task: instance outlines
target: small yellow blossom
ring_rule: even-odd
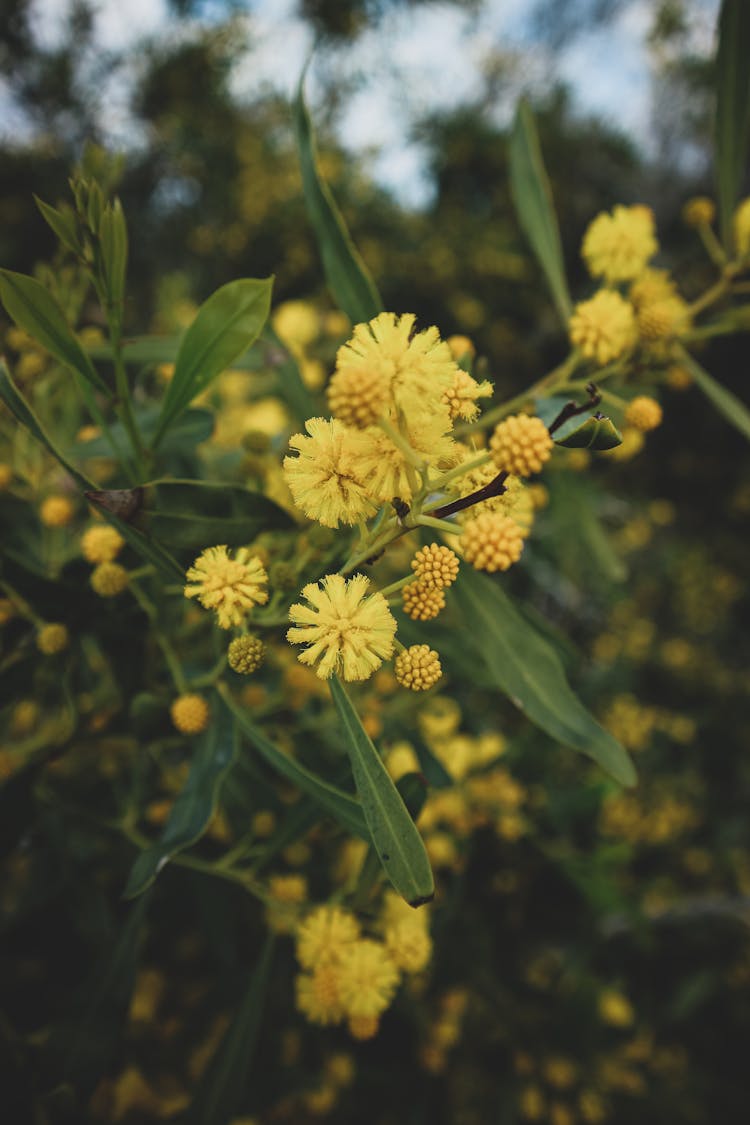
[[[682,219],[688,227],[695,228],[711,225],[715,219],[716,208],[713,200],[704,196],[698,196],[687,200],[682,209]]]
[[[415,973],[423,971],[428,964],[432,953],[432,942],[425,926],[418,917],[403,920],[386,928],[385,941],[386,948],[395,965],[404,972]]]
[[[268,888],[270,896],[279,902],[289,904],[301,904],[307,899],[308,893],[307,881],[305,877],[296,874],[278,875],[270,878]]]
[[[601,993],[598,1000],[598,1009],[602,1020],[606,1023],[616,1027],[628,1027],[634,1022],[635,1014],[632,1005],[626,996],[614,990],[608,989]]]
[[[748,197],[740,203],[735,212],[733,220],[734,236],[737,253],[740,258],[744,258],[750,255],[750,197]]]
[[[40,519],[45,526],[52,528],[61,528],[67,526],[73,518],[75,509],[73,504],[68,497],[61,495],[54,495],[46,498],[40,506]]]
[[[494,512],[481,513],[464,524],[461,540],[465,560],[477,569],[493,572],[506,570],[519,559],[523,550],[523,536],[518,524],[510,517]]]
[[[658,427],[662,420],[662,409],[659,403],[649,396],[639,395],[630,401],[625,412],[625,419],[628,424],[641,432],[648,432]]]
[[[683,391],[689,388],[692,384],[692,377],[687,370],[679,365],[671,365],[667,370],[665,378],[668,386],[672,389],[678,391]]]
[[[585,232],[582,245],[582,256],[592,276],[601,277],[608,283],[632,280],[640,274],[658,250],[658,243],[655,236],[654,216],[650,208],[642,205],[627,207],[618,204],[611,213],[602,212],[594,218]]]
[[[38,633],[36,640],[37,647],[43,655],[55,655],[67,648],[69,643],[69,633],[65,625],[60,623],[50,623],[43,626]]]
[[[302,1012],[310,1022],[323,1026],[339,1023],[345,1015],[340,1001],[338,982],[338,967],[331,963],[318,963],[310,973],[300,973],[296,979],[296,1003],[298,1010]]]
[[[450,587],[458,575],[459,567],[459,560],[456,554],[448,547],[433,543],[418,550],[411,562],[411,568],[414,572],[416,577],[423,585],[444,588]]]
[[[425,621],[436,617],[446,605],[445,595],[442,589],[432,585],[427,585],[421,581],[413,581],[402,589],[402,601],[404,613],[414,620]]]
[[[254,836],[260,838],[267,838],[273,833],[276,823],[276,819],[274,813],[270,810],[261,810],[253,815],[251,822],[251,829]]]
[[[348,1027],[351,1035],[358,1040],[365,1041],[374,1037],[377,1033],[379,1026],[379,1020],[377,1016],[350,1016],[348,1020]]]
[[[4,625],[14,617],[16,613],[15,605],[7,598],[0,598],[0,626]]]
[[[96,525],[89,528],[83,535],[81,539],[81,552],[86,560],[93,564],[113,561],[124,547],[125,541],[118,531],[110,525]]]
[[[355,1063],[351,1055],[342,1052],[338,1052],[326,1058],[324,1066],[326,1076],[335,1086],[341,1088],[349,1085],[354,1081],[355,1073]]]
[[[634,427],[625,427],[622,432],[622,441],[620,445],[603,452],[603,456],[610,460],[623,463],[631,460],[641,452],[645,443],[644,433]]]
[[[454,335],[448,338],[446,342],[455,361],[459,361],[467,356],[473,358],[476,353],[476,349],[471,339],[463,335]]]
[[[396,622],[384,597],[378,592],[368,595],[369,578],[358,574],[347,580],[341,575],[335,574],[324,577],[321,584],[311,583],[302,588],[302,596],[310,605],[298,603],[291,606],[289,614],[294,626],[287,631],[287,639],[292,643],[307,646],[298,658],[302,663],[312,665],[320,661],[316,674],[323,680],[340,671],[346,681],[366,680],[393,651]]]
[[[180,696],[171,704],[170,713],[173,724],[183,734],[196,734],[205,730],[208,724],[210,714],[208,704],[199,694],[188,693]]]
[[[509,416],[497,425],[490,441],[490,448],[494,464],[498,469],[520,477],[524,477],[540,471],[550,456],[553,446],[553,441],[545,424],[537,417],[521,414]]]
[[[359,473],[355,455],[359,449],[356,435],[337,419],[312,418],[305,423],[308,436],[297,434],[290,437],[289,446],[299,454],[295,457],[286,457],[283,466],[284,475],[295,503],[309,519],[313,519],[328,527],[337,527],[341,523],[353,525],[373,514],[375,507]]]
[[[296,938],[296,956],[301,966],[307,970],[319,965],[337,964],[344,948],[349,944],[358,940],[360,933],[359,924],[354,916],[340,907],[320,906],[310,913],[298,927]]]
[[[594,360],[601,366],[619,357],[636,343],[637,329],[635,314],[632,305],[617,292],[601,288],[592,298],[576,305],[570,321],[569,331],[572,344],[579,349],[585,358]]]
[[[230,667],[241,675],[249,675],[255,672],[262,664],[265,653],[265,644],[258,638],[251,635],[244,635],[234,639],[230,644],[227,653],[227,659]]]
[[[339,998],[347,1016],[357,1018],[371,1018],[380,1016],[391,1003],[399,982],[399,971],[385,947],[381,943],[368,939],[361,939],[345,946],[342,950],[338,964],[338,986]]]
[[[359,433],[355,451],[353,468],[356,478],[366,484],[368,495],[381,503],[388,503],[396,496],[408,502],[411,498],[414,472],[402,449],[395,445],[380,427],[371,427]],[[450,435],[451,423],[447,409],[437,406],[433,412],[413,412],[407,416],[401,428],[402,436],[419,460],[425,464],[440,469],[455,464],[458,446]]]
[[[394,669],[396,678],[401,685],[413,691],[425,691],[432,687],[440,679],[442,672],[438,653],[430,649],[427,644],[413,645],[399,653],[395,661]]]
[[[90,584],[95,593],[101,597],[113,597],[118,595],[126,589],[129,581],[128,571],[122,566],[115,562],[101,562],[93,571],[90,578]]]
[[[277,306],[272,315],[272,324],[275,331],[282,341],[292,350],[307,347],[318,338],[320,327],[319,314],[313,306],[303,300],[289,300]]]
[[[412,746],[407,742],[400,742],[392,746],[384,760],[389,774],[395,781],[408,773],[419,772],[421,768],[418,758]]]
[[[225,545],[205,549],[187,572],[186,576],[189,584],[184,587],[184,595],[188,598],[196,597],[204,608],[216,610],[218,626],[225,629],[243,624],[248,611],[257,605],[265,604],[268,599],[266,571],[257,556],[252,555],[248,548],[239,548],[234,559],[231,558]]]
[[[456,368],[452,383],[444,392],[441,401],[447,406],[452,420],[459,419],[472,422],[479,414],[478,399],[491,396],[493,388],[491,383],[486,380],[479,383],[470,375],[460,368]]]

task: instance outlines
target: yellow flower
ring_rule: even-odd
[[[296,940],[296,956],[301,966],[306,969],[311,969],[316,966],[337,963],[344,948],[359,938],[360,930],[356,917],[339,907],[321,906],[308,915],[298,928]]]
[[[43,655],[55,655],[67,648],[69,641],[68,630],[64,624],[56,623],[50,623],[43,626],[38,633],[36,640],[37,647]]]
[[[227,654],[227,659],[230,667],[239,674],[249,675],[255,672],[262,664],[265,653],[265,646],[260,639],[251,635],[244,635],[234,639],[229,646]]]
[[[604,1022],[616,1027],[628,1027],[634,1022],[635,1014],[632,1005],[626,996],[614,990],[609,989],[602,992],[599,997],[598,1004],[599,1013]]]
[[[463,335],[454,335],[448,338],[446,342],[454,359],[458,361],[466,356],[473,358],[476,353],[476,349],[471,339]]]
[[[93,571],[90,578],[90,584],[95,593],[101,597],[115,597],[125,590],[129,581],[128,571],[122,566],[115,562],[101,562]]]
[[[338,965],[338,990],[341,1003],[347,1016],[357,1018],[378,1018],[391,1002],[399,982],[398,969],[386,949],[381,943],[368,939],[362,939],[348,945],[342,950]]]
[[[297,874],[271,876],[268,889],[271,897],[281,903],[300,904],[306,900],[308,893],[307,881],[305,877]]]
[[[234,559],[229,556],[227,546],[221,545],[205,549],[187,572],[188,585],[184,586],[184,595],[188,598],[196,597],[204,608],[216,610],[218,626],[225,629],[243,624],[248,611],[257,605],[264,604],[268,599],[266,571],[258,558],[252,554],[248,548],[239,548]]]
[[[486,380],[479,383],[470,375],[460,368],[456,368],[451,386],[444,391],[442,401],[448,408],[452,420],[458,419],[473,421],[479,414],[477,399],[491,396],[493,388],[491,383]]]
[[[633,307],[619,293],[602,288],[592,298],[577,305],[570,320],[569,331],[572,344],[579,349],[585,358],[592,359],[602,366],[617,358],[637,342],[637,326]]]
[[[736,250],[739,257],[743,258],[750,255],[750,197],[748,197],[740,203],[735,212],[733,220],[734,233]]]
[[[438,653],[430,649],[427,644],[411,646],[398,654],[394,668],[396,678],[401,685],[406,687],[413,691],[422,691],[427,690],[440,680],[442,672]]]
[[[362,482],[354,454],[358,451],[357,436],[336,419],[313,418],[304,423],[309,437],[299,433],[290,438],[289,445],[300,455],[285,458],[283,467],[284,475],[296,505],[309,517],[328,527],[336,527],[341,523],[351,525],[369,517],[376,510]]]
[[[377,1016],[350,1016],[348,1020],[348,1028],[350,1033],[355,1039],[364,1041],[373,1038],[377,1033],[379,1025],[379,1020]]]
[[[659,403],[649,396],[639,395],[630,401],[625,412],[625,418],[626,422],[640,432],[648,432],[658,427],[662,420],[662,409]]]
[[[510,517],[494,512],[485,512],[476,516],[464,525],[461,541],[464,557],[476,569],[491,572],[506,570],[520,558],[523,548],[523,536],[519,525]]]
[[[521,414],[509,416],[496,426],[490,442],[490,448],[493,461],[497,469],[522,477],[527,476],[540,471],[550,456],[553,446],[553,441],[545,424],[538,417]]]
[[[591,275],[595,277],[602,277],[609,283],[632,280],[640,274],[659,248],[655,235],[654,218],[651,208],[641,205],[629,207],[617,205],[611,213],[602,212],[591,222],[584,235],[582,246],[582,255]]]
[[[415,316],[411,313],[399,317],[392,313],[382,313],[367,324],[356,324],[352,337],[337,353],[336,370],[329,386],[329,400],[335,413],[350,424],[370,425],[386,410],[403,410],[407,417],[432,411],[439,403],[441,396],[452,384],[456,368],[450,349],[441,339],[435,326],[414,334]],[[370,408],[363,415],[361,394],[366,381],[369,386]]]
[[[424,924],[418,917],[406,919],[388,927],[385,934],[385,946],[395,965],[404,972],[414,973],[423,971],[429,962],[432,952],[432,942]]]
[[[414,620],[426,621],[436,617],[445,606],[445,595],[442,589],[432,585],[427,585],[420,581],[413,581],[403,588],[402,595],[404,612]]]
[[[13,478],[13,471],[12,466],[6,463],[0,463],[0,491],[5,490],[11,482]]]
[[[88,529],[81,538],[81,552],[87,561],[94,564],[105,562],[112,562],[123,548],[125,541],[118,531],[110,525],[95,525]]]
[[[312,665],[320,661],[316,674],[323,680],[340,671],[346,681],[366,680],[393,651],[396,622],[383,596],[378,592],[368,595],[369,578],[357,574],[347,581],[343,576],[335,574],[324,577],[321,585],[312,582],[303,588],[302,595],[310,605],[298,603],[291,606],[289,611],[294,627],[287,631],[287,640],[307,646],[298,658],[302,663]]]
[[[338,985],[338,969],[336,965],[328,963],[320,963],[309,973],[300,973],[296,979],[296,1006],[310,1022],[323,1026],[340,1023],[344,1016],[344,1012],[340,1001]]]
[[[687,200],[682,209],[682,218],[687,226],[693,228],[710,225],[714,220],[716,208],[714,203],[709,197],[699,196]]]
[[[199,694],[188,693],[180,696],[173,702],[170,708],[170,714],[174,725],[182,734],[196,734],[205,730],[208,724],[210,714],[208,704]]]
[[[273,328],[282,341],[293,351],[308,346],[318,337],[320,328],[318,312],[309,303],[299,300],[289,300],[277,306],[272,315]]]
[[[366,484],[368,494],[379,502],[386,503],[397,497],[409,502],[412,492],[409,468],[404,454],[380,428],[370,427],[360,433],[353,457],[353,469],[357,479]],[[450,435],[451,422],[445,407],[437,407],[431,415],[423,411],[408,415],[405,420],[403,434],[405,440],[418,457],[425,463],[438,468],[455,463],[458,453],[458,447]]]
[[[416,578],[426,586],[433,586],[441,589],[449,587],[456,579],[459,569],[459,560],[456,554],[448,547],[433,543],[418,550],[411,562],[411,567],[415,574]]]
[[[40,508],[40,519],[44,525],[53,528],[60,528],[68,525],[72,520],[74,513],[74,506],[68,497],[60,495],[54,495],[46,498]]]

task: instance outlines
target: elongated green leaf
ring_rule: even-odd
[[[263,531],[294,527],[294,523],[288,513],[262,494],[235,485],[194,480],[162,480],[143,485],[143,504],[134,520],[135,526],[175,550],[188,548],[199,549],[219,542],[231,546],[245,545]]]
[[[214,429],[215,417],[211,411],[199,409],[187,409],[171,426],[162,442],[160,452],[165,458],[168,453],[185,455],[193,452],[196,446],[210,437]],[[104,434],[91,439],[77,442],[76,452],[82,458],[111,456],[112,448]],[[158,410],[151,406],[141,408],[134,412],[137,427],[145,442],[149,441],[156,431]],[[127,430],[122,422],[116,420],[110,427],[110,434],[118,445],[126,444]]]
[[[274,746],[250,720],[244,711],[234,700],[225,685],[219,684],[219,690],[228,708],[236,717],[240,727],[257,751],[271,767],[317,801],[332,817],[346,828],[369,843],[370,835],[362,808],[358,800],[319,777]]]
[[[128,239],[126,222],[119,199],[115,198],[112,204],[106,205],[101,216],[99,231],[102,259],[109,297],[114,306],[121,306],[124,298],[128,251]]]
[[[82,489],[96,488],[95,484],[64,458],[44,429],[28,403],[16,386],[2,357],[0,357],[0,397],[19,423],[33,435],[64,468]]]
[[[193,845],[204,833],[215,811],[222,782],[233,761],[237,747],[237,729],[235,721],[218,697],[214,697],[214,705],[217,711],[209,728],[197,742],[189,774],[185,786],[174,803],[160,840],[138,856],[131,870],[124,894],[126,898],[135,897],[147,889],[170,859],[179,852]]]
[[[8,270],[0,270],[0,297],[10,317],[62,364],[78,373],[81,377],[98,390],[109,395],[109,389],[98,374],[70,328],[60,307],[46,288],[33,278]]]
[[[239,279],[220,287],[203,304],[182,339],[175,363],[175,371],[166,393],[160,421],[153,445],[158,445],[170,424],[213,379],[255,342],[269,315],[273,277],[266,279]]]
[[[462,612],[467,643],[474,651],[492,680],[529,719],[555,739],[589,756],[622,785],[634,785],[636,775],[629,757],[621,745],[599,725],[570,688],[558,656],[548,643],[522,616],[497,582],[466,567],[452,594]]]
[[[382,300],[370,275],[350,236],[343,218],[327,185],[320,174],[317,163],[316,145],[312,123],[304,100],[304,77],[303,73],[294,106],[294,119],[305,200],[309,217],[316,236],[328,285],[337,304],[350,318],[354,324],[370,320],[383,310]]]
[[[98,499],[102,494],[99,490],[93,489],[85,493],[87,501],[96,507],[103,515],[120,533],[129,545],[147,561],[151,563],[168,580],[184,580],[185,574],[184,569],[164,546],[158,542],[149,538],[127,521],[120,518]]]
[[[531,108],[525,99],[520,99],[511,135],[509,149],[511,190],[519,221],[542,268],[561,319],[567,326],[572,307],[564,266],[559,230],[549,182],[544,165],[537,132]]]
[[[689,353],[682,351],[680,362],[688,369],[696,384],[722,416],[750,441],[750,409],[732,392],[726,388],[709,374]]]
[[[253,969],[239,1007],[203,1080],[189,1114],[190,1125],[226,1125],[237,1113],[251,1073],[252,1059],[260,1031],[273,953],[273,935],[269,934]]]
[[[74,213],[69,207],[64,211],[58,210],[34,195],[35,202],[45,220],[63,245],[75,254],[79,254],[81,250],[76,221]]]
[[[732,218],[746,165],[750,124],[750,3],[746,0],[723,0],[719,16],[716,73],[717,88],[715,126],[715,156],[721,237],[726,250],[731,253],[733,247]]]
[[[430,900],[434,894],[433,875],[423,841],[403,801],[339,679],[335,676],[329,681],[332,698],[342,723],[355,781],[372,841],[383,868],[394,888],[411,905],[416,907]]]

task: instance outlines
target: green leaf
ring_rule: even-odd
[[[110,390],[98,374],[70,328],[60,307],[46,288],[33,278],[8,270],[0,270],[0,297],[8,313],[17,325],[24,330],[46,349],[60,363],[76,372],[87,382],[106,395],[110,395]]]
[[[158,445],[171,423],[212,380],[255,342],[269,315],[273,277],[266,279],[240,279],[221,286],[203,304],[182,339],[175,363],[175,369],[164,400],[160,422],[154,440],[154,446]]]
[[[382,299],[362,259],[352,241],[343,218],[328,186],[322,178],[317,165],[316,145],[312,123],[304,100],[304,76],[303,72],[294,106],[294,119],[306,207],[317,239],[327,283],[337,304],[350,318],[353,324],[368,321],[378,315],[383,309]]]
[[[77,256],[81,253],[81,249],[75,213],[68,207],[63,211],[58,210],[34,195],[35,202],[43,217],[63,245]]]
[[[582,421],[580,416],[572,418],[557,431],[554,436],[554,444],[568,448],[580,448],[601,451],[610,450],[622,444],[622,437],[619,431],[609,417],[592,415]]]
[[[434,897],[434,881],[428,857],[422,839],[403,801],[339,679],[334,675],[329,682],[332,698],[342,723],[355,781],[372,841],[383,868],[394,888],[411,906],[418,907]]]
[[[271,968],[274,938],[269,934],[253,969],[239,1007],[199,1088],[187,1119],[194,1125],[225,1125],[237,1115],[249,1079],[252,1060],[259,1035]]]
[[[196,742],[195,751],[186,784],[174,803],[160,840],[140,854],[132,867],[124,894],[126,898],[133,898],[147,889],[170,859],[179,852],[191,846],[203,835],[215,812],[222,782],[233,762],[237,747],[237,732],[236,723],[218,698],[214,696],[217,709],[209,728]]]
[[[164,458],[168,453],[185,455],[193,452],[196,446],[210,437],[214,429],[215,417],[213,413],[207,410],[195,408],[185,411],[170,428],[161,445],[161,454]],[[90,440],[76,442],[75,451],[82,458],[111,456],[112,448],[103,434]],[[159,413],[158,409],[150,405],[138,409],[135,413],[136,424],[144,440],[148,442],[155,432]],[[127,440],[127,430],[121,421],[114,421],[109,428],[112,439],[119,445]]]
[[[498,583],[466,567],[453,589],[453,595],[462,614],[467,644],[473,648],[492,680],[529,719],[555,739],[589,756],[622,785],[634,785],[636,777],[630,758],[622,746],[598,724],[571,689],[566,679],[559,657],[546,640],[525,620]]]
[[[533,114],[527,100],[520,99],[511,134],[509,150],[511,190],[519,221],[545,274],[551,293],[563,323],[567,326],[572,310],[572,305],[565,274],[559,230],[549,182],[545,169]]]
[[[725,248],[731,256],[733,248],[732,219],[746,165],[750,124],[750,5],[747,0],[723,0],[718,22],[718,50],[716,64],[716,77],[715,156],[721,237]]]
[[[331,816],[348,830],[370,843],[370,835],[360,802],[350,795],[320,778],[289,756],[276,748],[249,719],[244,711],[232,697],[225,685],[219,684],[218,689],[227,706],[237,719],[240,727],[258,752],[271,767],[317,801]]]
[[[64,468],[82,489],[92,489],[97,486],[67,460],[54,444],[45,431],[30,406],[16,386],[2,357],[0,357],[0,397],[19,423],[33,435]]]
[[[103,267],[107,285],[107,292],[113,305],[120,308],[124,298],[128,251],[128,238],[126,222],[119,199],[115,198],[114,202],[106,206],[102,213],[99,228],[99,235]]]
[[[750,410],[734,393],[730,391],[715,379],[685,351],[681,350],[680,361],[689,371],[695,383],[711,402],[718,411],[746,438],[750,441]]]
[[[271,326],[267,325],[263,335],[275,348],[284,353],[286,357],[276,368],[279,390],[298,419],[303,422],[311,417],[320,416],[325,410],[303,381],[297,362],[277,335]]]
[[[200,549],[218,543],[235,546],[247,544],[263,531],[292,528],[295,524],[287,512],[261,493],[251,491],[238,485],[195,480],[162,480],[143,485],[143,503],[133,520],[134,526],[174,549]]]

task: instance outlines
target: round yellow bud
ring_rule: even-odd
[[[433,543],[418,550],[411,562],[411,567],[416,577],[423,585],[441,588],[447,588],[455,581],[459,570],[459,561],[457,555],[448,547]]]
[[[239,674],[248,675],[256,671],[262,664],[265,653],[265,646],[259,638],[249,635],[244,635],[234,639],[229,646],[227,656],[230,667]]]
[[[36,642],[38,650],[45,655],[54,655],[63,651],[69,646],[69,634],[65,625],[60,623],[50,623],[43,626],[37,635]]]
[[[402,591],[403,607],[405,613],[414,620],[426,621],[436,617],[445,606],[445,596],[442,589],[434,586],[428,586],[420,581],[415,581],[408,584]]]
[[[637,430],[644,433],[653,430],[661,424],[663,415],[662,409],[658,402],[649,396],[639,394],[628,404],[625,414],[625,421]]]
[[[455,361],[459,361],[467,356],[473,359],[476,353],[476,349],[470,338],[462,335],[454,335],[445,340],[451,352],[452,357]]]
[[[189,693],[177,698],[170,707],[170,713],[173,724],[183,734],[196,734],[205,730],[208,724],[210,714],[208,704],[199,694]]]
[[[329,407],[333,415],[346,425],[361,429],[374,424],[386,411],[389,400],[389,386],[387,380],[380,378],[378,374],[358,367],[345,367],[336,371],[329,383],[327,394]]]
[[[308,894],[307,880],[304,876],[293,874],[288,875],[278,875],[270,878],[268,887],[269,893],[276,901],[291,904],[299,904],[306,901]]]
[[[96,564],[113,561],[124,547],[125,540],[115,528],[109,525],[95,525],[88,529],[81,538],[81,551],[85,559],[92,564]]]
[[[113,597],[119,595],[128,586],[129,576],[127,570],[119,564],[114,562],[103,562],[94,569],[90,579],[90,584],[95,593],[101,597]]]
[[[614,1027],[628,1027],[634,1022],[635,1014],[632,1005],[626,996],[614,990],[606,990],[600,994],[598,1002],[599,1014],[604,1022]]]
[[[672,389],[678,391],[683,391],[689,388],[692,384],[692,376],[685,368],[678,365],[672,365],[667,370],[665,379],[668,386]]]
[[[61,528],[67,526],[71,521],[74,515],[74,506],[68,497],[60,495],[54,495],[46,498],[40,508],[40,519],[44,525],[53,528]]]
[[[374,1038],[378,1031],[379,1025],[379,1018],[376,1016],[351,1016],[348,1020],[348,1029],[353,1038],[363,1041]]]
[[[524,542],[522,532],[517,523],[511,518],[496,512],[488,512],[479,514],[464,525],[461,541],[465,560],[479,570],[485,570],[491,573],[500,570],[505,571],[520,558]]]
[[[428,690],[440,679],[442,672],[438,653],[430,649],[427,644],[411,646],[398,654],[395,661],[394,669],[396,678],[401,685],[413,691],[421,691]]]
[[[709,198],[704,196],[698,196],[687,200],[682,209],[682,217],[684,222],[688,227],[695,228],[712,224],[716,213],[715,203]]]
[[[493,460],[498,469],[520,477],[525,477],[540,471],[550,456],[553,446],[553,441],[547,428],[540,418],[523,414],[509,416],[497,425],[490,441],[490,449]]]
[[[251,822],[251,829],[254,836],[261,838],[265,838],[269,836],[273,833],[276,823],[276,819],[274,813],[270,810],[261,810],[253,815]]]

